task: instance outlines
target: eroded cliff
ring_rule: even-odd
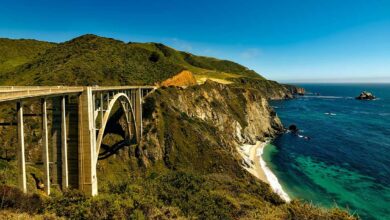
[[[204,84],[184,89],[172,87],[161,88],[147,98],[145,105],[144,136],[141,146],[144,164],[148,166],[155,161],[163,160],[169,168],[191,167],[200,172],[222,168],[221,169],[235,174],[242,172],[239,166],[240,160],[235,148],[243,144],[252,144],[259,140],[274,136],[283,129],[280,121],[273,109],[268,105],[267,96],[260,91],[255,89],[240,88],[209,81]],[[231,165],[232,170],[228,170],[227,164]]]
[[[34,195],[25,195],[16,189],[5,185],[0,185],[0,194],[3,199],[3,206],[12,212],[39,214],[46,213],[53,217],[60,216],[72,219],[110,219],[114,218],[129,219],[137,218],[154,219],[323,219],[353,219],[347,213],[337,209],[323,210],[306,203],[296,202],[286,203],[272,191],[268,185],[255,178],[242,167],[242,160],[236,149],[239,145],[274,136],[282,130],[281,122],[267,102],[270,97],[261,90],[248,88],[237,85],[224,85],[213,82],[206,82],[205,84],[188,87],[184,89],[177,87],[166,87],[158,89],[147,98],[144,104],[144,130],[143,139],[140,145],[123,146],[111,156],[98,161],[99,196],[92,198],[85,197],[76,190],[66,191],[61,193],[53,188],[54,193],[50,197]],[[106,145],[120,137],[121,127],[125,128],[122,117],[112,117],[112,123],[123,125],[107,131]],[[3,168],[0,176],[9,178],[16,175],[13,161],[8,165],[4,161],[0,164]],[[284,97],[283,91],[274,91]],[[0,216],[8,216],[0,211]],[[37,168],[33,172],[40,172]]]

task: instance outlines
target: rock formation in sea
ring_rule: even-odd
[[[305,89],[297,86],[291,85],[284,85],[293,95],[297,95],[301,96],[305,95],[306,92]]]
[[[360,95],[356,97],[356,99],[361,100],[374,100],[376,98],[371,92],[363,91]]]

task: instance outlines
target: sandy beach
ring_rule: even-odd
[[[264,171],[261,167],[260,160],[259,156],[257,154],[257,150],[260,149],[264,148],[266,144],[266,142],[262,142],[258,141],[255,145],[251,145],[247,144],[241,146],[239,151],[245,162],[245,165],[243,165],[244,168],[253,175],[264,182],[269,183],[267,179]]]
[[[241,155],[243,159],[243,167],[250,173],[259,179],[269,184],[274,192],[278,194],[281,198],[288,202],[291,200],[285,191],[284,192],[277,178],[267,166],[265,162],[262,158],[263,151],[268,142],[262,142],[258,141],[256,144],[252,145],[247,144],[240,146],[238,151]]]

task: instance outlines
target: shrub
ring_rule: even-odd
[[[214,193],[203,184],[206,180],[199,176],[182,172],[173,172],[161,178],[158,185],[158,198],[163,201],[165,205],[172,206],[177,206],[182,210],[184,214],[191,216],[197,216],[201,219],[231,219],[237,211],[231,201],[226,197],[220,194]]]
[[[64,192],[64,194],[59,196],[54,197],[50,200],[49,200],[47,209],[55,213],[59,216],[63,216],[67,218],[74,219],[85,219],[91,216],[90,209],[90,201],[86,198],[84,194],[77,190],[69,190]]]
[[[149,58],[149,61],[154,62],[158,62],[158,61],[160,57],[160,55],[156,52],[152,52],[152,53]]]
[[[10,209],[17,210],[22,212],[35,213],[39,213],[43,211],[45,202],[44,198],[37,194],[24,194],[19,188],[4,185],[0,185],[0,209]]]

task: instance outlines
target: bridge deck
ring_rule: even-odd
[[[75,94],[83,92],[86,87],[68,86],[0,86],[0,102],[16,101],[19,100],[30,98],[58,96]],[[123,90],[138,89],[138,88],[145,89],[155,89],[155,86],[104,86],[102,87],[96,86],[91,87],[92,92],[111,91]]]
[[[106,125],[113,109],[114,104],[120,102],[127,121],[129,141],[133,134],[138,144],[142,136],[142,100],[157,87],[153,86],[91,86],[87,87],[57,86],[0,86],[0,104],[8,102],[16,102],[18,144],[17,157],[19,173],[18,177],[19,187],[27,193],[27,180],[25,152],[25,138],[24,127],[28,121],[22,118],[27,114],[23,113],[23,100],[44,98],[41,103],[42,110],[37,110],[42,117],[42,159],[44,163],[44,170],[45,192],[50,195],[50,188],[52,184],[60,184],[63,189],[69,186],[78,188],[88,195],[96,195],[98,191],[97,186],[96,169],[102,137],[104,137]],[[62,99],[53,99],[51,103],[52,110],[50,124],[47,112],[48,108],[46,97],[58,97]],[[65,95],[74,95],[78,97],[76,102],[71,102]],[[57,161],[54,170],[49,167],[50,161]],[[100,125],[97,126],[98,113],[101,120]],[[99,102],[95,100],[100,95]],[[50,183],[52,178],[54,182]]]

